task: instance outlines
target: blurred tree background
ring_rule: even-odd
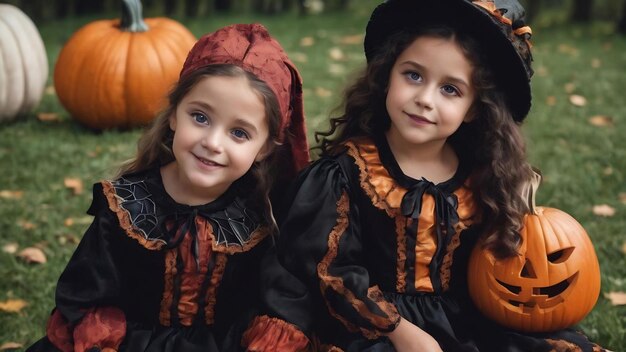
[[[226,12],[248,12],[269,15],[292,11],[302,15],[314,13],[333,11],[341,11],[347,9],[351,3],[359,0],[143,0],[144,16],[153,16],[166,14],[170,17],[179,18],[191,18],[204,17]],[[528,22],[532,23],[535,18],[544,12],[549,14],[552,19],[582,23],[598,20],[607,20],[614,21],[619,32],[626,34],[626,0],[520,0],[527,10]],[[36,22],[61,19],[74,16],[108,13],[113,14],[118,12],[120,4],[119,0],[16,0],[2,1],[13,4],[19,7]]]
[[[185,17],[190,18],[208,16],[222,12],[237,11],[246,11],[263,14],[276,14],[288,11],[296,11],[301,14],[314,13],[325,11],[343,10],[348,7],[350,0],[181,0],[142,0],[144,13],[149,16],[166,14],[170,17]],[[83,1],[79,0],[10,0],[2,2],[18,6],[36,22],[48,20],[61,19],[73,16],[108,13],[115,13],[120,5],[120,0]]]

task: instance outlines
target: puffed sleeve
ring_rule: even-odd
[[[312,319],[309,311],[311,303],[307,288],[293,275],[286,270],[278,261],[274,246],[266,254],[261,263],[261,280],[260,295],[262,304],[260,310],[261,314],[253,319],[241,342],[250,352],[293,352],[305,350],[311,344],[307,335],[311,329]]]
[[[385,300],[378,286],[371,286],[368,272],[365,268],[358,208],[352,198],[351,188],[355,189],[359,186],[358,181],[350,181],[349,170],[335,159],[324,158],[314,164],[301,174],[291,195],[279,223],[280,235],[277,246],[279,260],[284,267],[302,281],[312,290],[318,289],[326,307],[313,307],[312,309],[328,309],[329,313],[346,326],[350,331],[362,333],[366,337],[372,339],[378,337],[381,333],[393,331],[401,319],[393,304]]]
[[[81,351],[88,350],[95,346],[117,348],[125,336],[126,324],[124,314],[118,307],[118,300],[120,289],[120,272],[114,256],[111,242],[115,234],[119,234],[119,224],[113,213],[109,210],[107,201],[101,184],[96,184],[93,189],[93,202],[87,213],[94,216],[94,220],[84,235],[57,283],[56,296],[56,307],[47,324],[47,336],[51,343],[63,351]]]

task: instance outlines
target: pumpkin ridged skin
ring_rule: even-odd
[[[27,15],[18,8],[9,4],[0,4],[0,122],[10,121],[30,112],[38,105],[41,100],[48,77],[48,62],[45,47],[37,28]]]
[[[532,214],[526,214],[521,235],[523,242],[517,257],[498,260],[487,250],[477,245],[471,255],[468,270],[468,282],[470,295],[479,310],[488,317],[505,326],[524,332],[547,332],[567,328],[581,321],[594,307],[600,291],[600,269],[596,254],[592,243],[583,227],[570,215],[560,210],[546,207],[537,207]],[[555,285],[559,287],[550,299],[545,288]],[[513,292],[507,289],[496,280],[518,288],[520,292]],[[563,253],[562,257],[552,255],[549,260],[548,254]],[[569,285],[557,285],[569,278]],[[520,302],[518,306],[511,305],[509,301]]]
[[[92,129],[130,128],[149,124],[164,104],[167,93],[178,77],[186,56],[196,40],[195,36],[178,22],[165,18],[150,18],[144,20],[149,29],[144,32],[129,32],[121,29],[119,20],[100,20],[89,23],[72,35],[60,53],[54,70],[54,83],[57,94],[62,104],[77,121]]]

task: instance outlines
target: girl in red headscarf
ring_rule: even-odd
[[[276,229],[268,199],[272,175],[291,176],[308,161],[302,106],[301,77],[278,43],[259,25],[232,25],[201,38],[190,51],[177,84],[169,95],[169,105],[139,139],[137,156],[122,166],[117,177],[94,184],[92,205],[87,212],[95,217],[57,283],[56,306],[48,322],[45,336],[27,351],[227,351],[240,349],[239,338],[258,302],[259,262]],[[282,161],[277,171],[273,163],[278,156]]]

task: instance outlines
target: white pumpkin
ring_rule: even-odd
[[[18,8],[9,4],[0,4],[0,122],[10,121],[17,117],[33,110],[41,100],[48,77],[48,62],[44,45],[40,35],[36,27],[29,17]]]

